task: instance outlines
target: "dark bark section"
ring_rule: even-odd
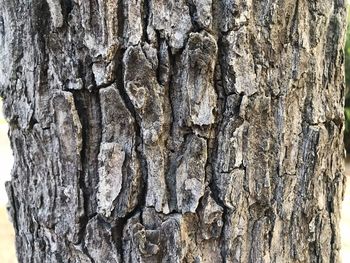
[[[105,1],[13,0],[0,0],[0,91],[4,101],[4,112],[10,124],[9,133],[15,158],[11,181],[7,185],[10,202],[9,210],[16,230],[17,255],[20,262],[337,262],[339,250],[339,209],[344,185],[343,152],[343,42],[345,23],[345,9],[343,1],[215,1],[109,0]]]

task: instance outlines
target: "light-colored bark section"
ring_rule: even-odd
[[[339,206],[342,199],[344,180],[342,140],[343,128],[343,42],[345,23],[345,9],[343,1],[310,1],[154,0],[83,0],[48,1],[0,0],[0,85],[15,161],[11,181],[7,185],[10,202],[10,211],[16,231],[16,241],[19,262],[287,262],[337,262],[339,249]]]

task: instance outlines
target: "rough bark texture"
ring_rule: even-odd
[[[269,1],[229,0],[0,0],[0,83],[6,117],[10,124],[9,134],[15,158],[11,181],[7,185],[10,202],[10,212],[15,227],[18,258],[20,262],[308,262],[337,262],[339,250],[339,208],[344,186],[342,133],[343,127],[343,39],[345,24],[344,0],[273,0]]]

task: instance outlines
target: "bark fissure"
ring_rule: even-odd
[[[89,221],[97,214],[94,202],[94,188],[99,182],[97,177],[96,180],[92,179],[97,172],[98,163],[97,148],[101,143],[102,139],[101,118],[101,112],[98,93],[96,90],[90,92],[85,89],[81,91],[73,91],[74,100],[82,127],[82,145],[80,155],[81,169],[79,179],[79,186],[82,191],[83,197],[84,215],[81,220],[82,227],[80,236],[83,237],[86,230],[86,227]],[[91,134],[90,129],[95,126],[94,132],[98,134]],[[96,124],[92,124],[92,121],[96,121]],[[93,157],[88,155],[92,152]],[[88,112],[92,110],[92,114]],[[95,101],[95,103],[91,102]]]

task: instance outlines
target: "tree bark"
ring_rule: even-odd
[[[344,91],[343,48],[346,10],[344,0],[235,1],[231,0],[72,0],[0,0],[0,82],[5,114],[10,126],[9,134],[15,159],[11,180],[7,185],[11,214],[16,233],[18,262],[338,262],[339,248],[339,212],[344,189],[343,110]]]

